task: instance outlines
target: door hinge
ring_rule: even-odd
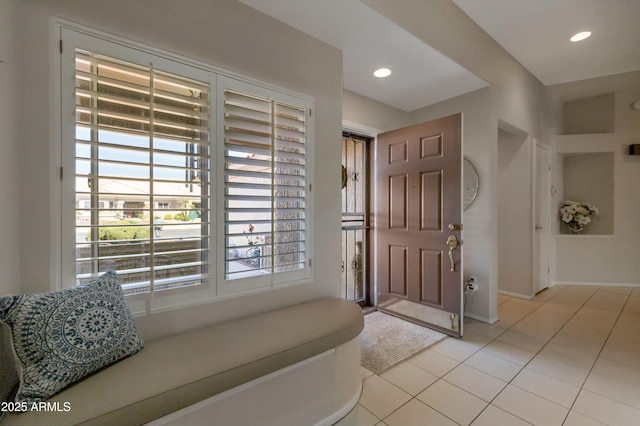
[[[60,180],[63,180],[63,170],[64,170],[62,166],[59,168],[59,172]]]
[[[313,109],[309,108],[309,117],[313,116],[312,115],[312,110]]]
[[[59,51],[61,55],[63,52],[63,42],[61,38],[59,41]]]
[[[308,262],[309,267],[313,266],[312,265],[312,259],[309,259]]]
[[[313,191],[312,190],[312,185],[313,184],[309,183],[309,192]]]
[[[548,170],[551,171],[551,166],[552,165],[548,164]]]

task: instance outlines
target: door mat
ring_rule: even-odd
[[[360,337],[362,356],[361,365],[376,374],[377,374],[448,336],[447,335],[414,323],[377,311],[370,314],[365,315],[365,325]]]

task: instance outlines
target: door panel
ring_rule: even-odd
[[[436,171],[432,172],[425,172],[421,173],[420,210],[420,231],[440,231],[442,228],[442,208],[441,201],[443,196],[442,191],[442,175],[441,171]]]
[[[442,135],[433,135],[435,136],[421,138],[421,153],[420,158],[425,158],[440,157],[442,154]]]
[[[461,241],[461,229],[449,230],[447,224],[461,224],[461,114],[444,118],[378,135],[376,146],[376,199],[375,208],[376,226],[374,230],[376,238],[375,259],[378,306],[381,310],[438,328],[452,335],[461,335],[462,300],[461,247],[453,251],[450,258],[446,240],[452,235]]]
[[[389,246],[389,269],[390,267],[389,293],[393,294],[397,296],[406,297],[408,296],[407,275],[407,247],[393,246]]]
[[[439,284],[442,278],[440,274],[442,270],[442,251],[421,249],[421,265],[420,269],[421,277],[420,281],[422,284],[420,301],[431,306],[438,308],[442,308],[442,295]]]
[[[408,198],[407,187],[407,175],[397,175],[395,176],[389,176],[389,182],[388,186],[389,196],[389,204],[388,208],[390,221],[389,226],[390,229],[407,229],[407,202]]]
[[[390,144],[389,147],[388,163],[390,164],[408,160],[407,159],[407,141],[401,141],[401,142]]]

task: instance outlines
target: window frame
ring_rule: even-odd
[[[51,75],[52,99],[50,106],[52,113],[51,127],[55,136],[53,153],[51,170],[54,177],[59,174],[59,179],[52,179],[51,250],[51,268],[52,290],[71,287],[75,284],[75,232],[65,232],[69,229],[75,230],[75,216],[64,213],[75,209],[75,156],[74,152],[75,132],[75,96],[65,96],[75,92],[75,81],[63,81],[63,66],[71,66],[68,61],[74,61],[76,47],[129,62],[147,65],[151,56],[155,65],[162,70],[209,83],[210,90],[209,105],[210,140],[209,159],[209,224],[209,284],[126,296],[133,313],[137,315],[241,295],[257,291],[268,291],[274,287],[305,284],[313,281],[313,196],[310,190],[313,180],[313,120],[311,115],[313,98],[239,75],[158,49],[55,18],[51,18],[51,45],[54,67]],[[254,277],[245,279],[225,280],[223,257],[218,255],[224,248],[223,228],[224,224],[224,171],[221,165],[224,160],[224,117],[219,114],[220,92],[228,82],[240,85],[251,93],[303,105],[307,112],[307,143],[305,223],[306,265],[298,274],[269,274],[269,279]],[[98,50],[91,48],[93,44],[100,46]],[[193,72],[183,73],[182,67]]]

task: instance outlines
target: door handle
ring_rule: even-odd
[[[459,246],[459,242],[455,235],[450,235],[447,240],[446,243],[449,247],[449,251],[448,252],[451,264],[451,268],[450,271],[455,272],[455,265],[453,257],[453,250],[454,250]]]
[[[535,230],[540,230],[544,228],[541,226],[535,226]]]

